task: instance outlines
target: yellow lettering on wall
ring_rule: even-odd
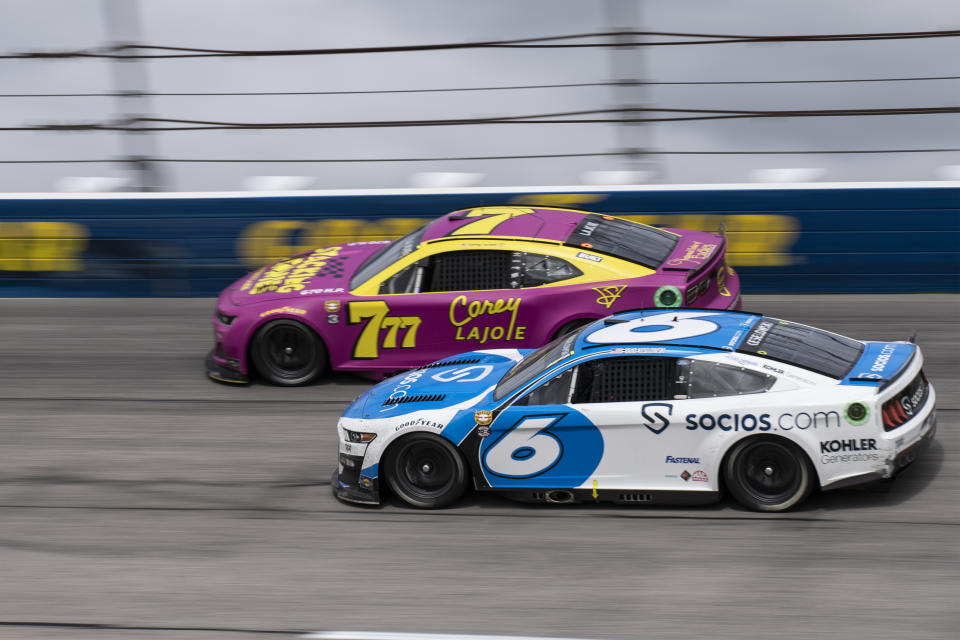
[[[556,207],[560,208],[593,203],[608,199],[608,194],[602,193],[583,194],[569,193],[561,193],[559,194],[527,194],[515,196],[510,200],[510,204],[516,204],[537,205],[547,207]]]
[[[76,223],[57,221],[31,221],[27,222],[0,222],[0,270],[9,271],[38,271],[45,272],[80,271],[84,269],[82,255],[88,244],[89,234],[87,227]]]
[[[726,254],[728,263],[738,266],[785,266],[801,262],[803,258],[792,255],[792,249],[799,236],[800,224],[796,217],[780,214],[645,214],[617,216],[644,224],[707,231],[716,233],[722,222],[726,227],[728,245]]]
[[[238,256],[248,267],[257,267],[313,248],[335,244],[342,244],[354,241],[389,240],[396,239],[428,221],[422,218],[385,218],[374,220],[354,218],[326,218],[314,221],[288,220],[266,220],[251,224],[242,231],[237,246]]]

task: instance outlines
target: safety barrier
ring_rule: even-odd
[[[578,208],[623,216],[650,224],[708,230],[727,229],[729,262],[738,268],[745,292],[960,292],[960,182],[766,186],[749,185],[661,186],[625,188],[556,188],[359,191],[308,192],[288,194],[0,194],[0,296],[213,296],[238,276],[269,261],[307,248],[349,241],[397,237],[428,219],[461,208],[509,204],[535,204]]]

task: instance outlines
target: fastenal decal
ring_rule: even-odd
[[[665,463],[670,464],[700,464],[700,458],[676,457],[668,455],[665,458]]]

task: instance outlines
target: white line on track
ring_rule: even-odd
[[[327,631],[307,634],[301,637],[316,640],[581,640],[583,639],[534,636],[475,635],[463,634],[441,634],[431,633],[348,631]]]

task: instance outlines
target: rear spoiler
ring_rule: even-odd
[[[852,382],[877,383],[877,393],[883,390],[900,377],[900,373],[909,367],[916,355],[919,349],[915,349],[907,360],[895,373],[892,377],[881,376],[873,377],[852,377],[847,379],[848,382]],[[918,333],[915,329],[906,341],[909,344],[916,344]]]
[[[689,281],[705,270],[708,265],[715,264],[718,255],[722,254],[726,249],[727,242],[726,235],[721,235],[721,241],[714,253],[709,260],[698,266],[694,267],[676,267],[666,266],[660,267],[661,271],[667,271],[686,272],[686,280]],[[725,234],[725,229],[721,224],[721,230]]]

